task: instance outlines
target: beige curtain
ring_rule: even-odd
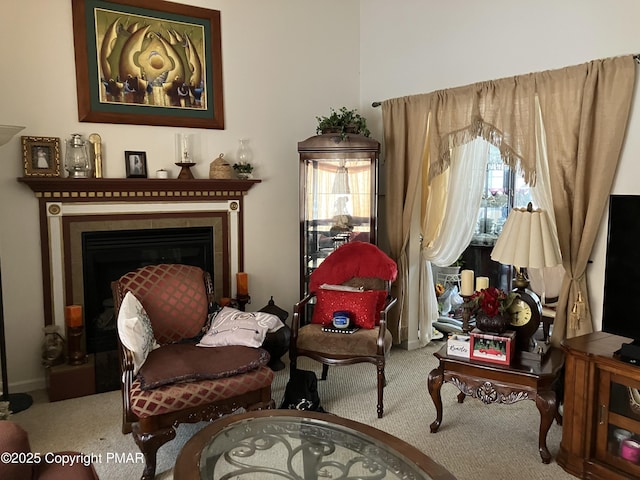
[[[401,320],[406,313],[406,292],[408,280],[408,264],[406,247],[409,237],[412,213],[419,178],[423,173],[423,158],[429,108],[429,96],[415,96],[386,100],[382,105],[386,166],[387,193],[386,198],[386,213],[391,257],[398,263],[398,280],[394,284],[392,293],[398,298],[399,308],[392,309],[388,318],[388,327],[393,336],[394,343],[399,343],[408,339],[407,322]],[[428,162],[424,170],[428,173]]]
[[[563,338],[592,331],[585,274],[586,266],[610,190],[625,132],[635,77],[635,64],[632,56],[600,60],[563,69],[519,76],[387,101],[382,104],[387,167],[387,204],[391,252],[401,266],[400,272],[406,272],[406,246],[418,177],[433,179],[448,169],[452,147],[481,137],[497,147],[505,163],[521,172],[528,183],[534,184],[536,176],[535,100],[538,95],[546,132],[552,195],[562,256],[567,274],[560,297],[553,340],[556,344]],[[421,205],[426,206],[431,194],[442,199],[444,185],[431,183],[428,191],[422,191]],[[406,303],[402,293],[405,279],[400,277],[400,301]],[[399,331],[401,335],[406,322],[401,315]],[[572,322],[566,322],[567,314],[573,311]]]
[[[625,134],[635,80],[636,65],[632,55],[595,61],[586,64],[537,74],[536,81],[547,140],[552,197],[564,267],[567,273],[562,286],[551,342],[558,345],[561,340],[593,331],[587,287],[586,268],[610,192]]]

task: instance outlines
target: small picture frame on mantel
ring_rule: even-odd
[[[147,171],[146,152],[138,151],[125,151],[125,158],[126,178],[147,178]]]
[[[51,137],[21,136],[23,160],[24,174],[27,177],[60,177],[60,138]]]

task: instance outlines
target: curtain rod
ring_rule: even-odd
[[[381,106],[382,102],[378,101],[375,101],[370,105],[374,108]],[[634,54],[633,57],[637,64],[640,64],[640,54]]]

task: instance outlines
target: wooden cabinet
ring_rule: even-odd
[[[566,340],[562,344],[566,354],[565,367],[565,384],[562,440],[557,461],[566,471],[581,478],[598,479],[627,479],[640,478],[640,464],[626,459],[620,452],[620,438],[630,435],[636,439],[640,439],[640,405],[638,397],[640,386],[640,367],[620,361],[614,354],[624,343],[630,343],[630,339],[601,332],[596,332]]]
[[[361,135],[349,134],[344,138],[335,134],[321,134],[298,143],[300,162],[300,293],[301,298],[306,294],[310,274],[338,246],[351,241],[363,241],[376,244],[377,238],[378,157],[380,146],[378,141]]]

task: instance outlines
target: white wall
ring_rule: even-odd
[[[229,160],[235,157],[239,138],[250,138],[257,167],[255,174],[264,181],[250,191],[245,203],[245,268],[250,274],[250,291],[255,309],[265,305],[272,294],[278,304],[289,311],[298,296],[298,167],[297,142],[315,134],[316,116],[329,113],[329,107],[357,107],[359,95],[359,5],[358,1],[326,0],[322,2],[306,0],[184,0],[180,3],[221,10],[226,130],[193,130],[202,136],[206,154],[194,169],[197,178],[208,178],[209,163],[222,151]],[[77,117],[75,70],[70,0],[4,2],[0,22],[0,60],[2,64],[0,79],[0,123],[27,126],[20,135],[68,138],[71,133],[100,133],[104,143],[105,177],[124,177],[124,150],[146,150],[149,173],[163,167],[178,170],[173,164],[174,134],[182,129],[167,127],[78,123]],[[15,180],[23,174],[19,137],[0,149],[0,238],[9,375],[12,391],[26,390],[42,384],[43,372],[40,362],[43,320],[42,280],[37,201],[30,189]]]
[[[640,3],[635,0],[613,0],[606,2],[595,0],[539,0],[535,2],[515,2],[511,0],[489,0],[482,2],[470,2],[466,0],[433,1],[411,0],[392,2],[384,0],[361,1],[361,102],[365,113],[372,100],[382,100],[464,85],[480,81],[565,67],[596,59],[640,52],[637,20],[640,16]],[[640,194],[637,178],[640,170],[637,160],[640,156],[640,141],[635,134],[640,127],[640,104],[634,100],[627,136],[613,189],[614,193]],[[601,324],[606,244],[606,217],[604,218],[588,271],[592,313],[598,330]],[[379,119],[372,130],[380,138],[381,127]],[[374,120],[381,116],[368,115]]]

